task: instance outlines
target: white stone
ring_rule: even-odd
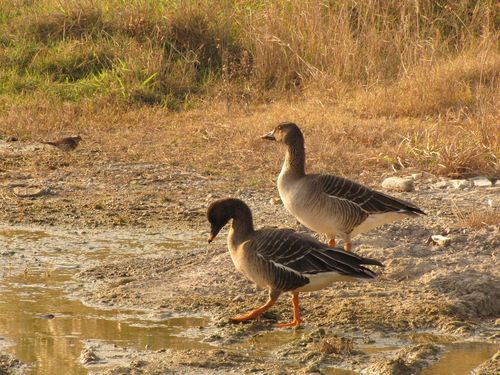
[[[234,302],[240,302],[244,301],[243,297],[240,295],[235,296],[232,300]]]
[[[431,238],[433,242],[439,246],[444,246],[448,245],[451,240],[449,237],[447,237],[440,235],[432,235]]]
[[[382,187],[385,189],[393,191],[408,192],[413,191],[414,189],[413,179],[409,178],[391,177],[387,177],[382,183]]]
[[[455,189],[462,189],[467,188],[471,186],[471,182],[467,180],[463,179],[456,179],[454,180],[450,180],[449,183],[450,186]]]
[[[500,199],[496,198],[488,198],[486,202],[489,207],[495,209],[499,207],[500,207]]]
[[[448,187],[448,185],[447,181],[440,181],[436,183],[433,186],[434,188],[443,189],[447,187]]]
[[[411,174],[411,176],[413,180],[417,180],[421,178],[422,178],[423,174],[422,172],[418,172],[420,173],[415,173]]]
[[[471,179],[471,180],[475,187],[491,187],[492,185],[492,183],[488,178],[484,177],[478,177]]]
[[[269,203],[273,205],[277,205],[281,203],[281,199],[278,197],[274,197],[270,199]]]

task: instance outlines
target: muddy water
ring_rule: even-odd
[[[479,342],[467,342],[463,343],[455,343],[446,346],[446,350],[439,362],[425,369],[421,373],[421,375],[435,375],[444,374],[455,375],[470,374],[472,370],[480,364],[488,360],[500,349],[500,345],[496,344],[491,344]]]
[[[178,236],[167,240],[158,234],[148,234],[149,241],[146,246],[143,238],[135,238],[122,234],[111,235],[102,233],[91,237],[84,233],[66,233],[14,228],[0,228],[1,253],[5,261],[0,286],[0,336],[13,344],[8,350],[23,362],[32,365],[31,374],[56,374],[60,373],[83,374],[88,373],[79,360],[85,340],[97,340],[126,347],[157,349],[169,348],[178,349],[192,348],[201,349],[212,348],[209,344],[202,343],[195,338],[198,332],[209,323],[208,317],[182,317],[163,319],[138,311],[108,309],[104,310],[89,307],[68,298],[68,291],[77,287],[71,276],[85,264],[111,260],[116,257],[133,256],[139,253],[143,256],[158,256],[167,251],[181,251],[192,246],[192,241]]]
[[[99,342],[125,347],[156,349],[184,349],[188,348],[213,349],[211,345],[203,342],[210,320],[206,317],[163,317],[151,312],[110,309],[96,309],[67,298],[71,291],[78,286],[72,278],[73,274],[88,265],[130,257],[157,257],[188,250],[205,242],[204,237],[188,236],[177,233],[163,233],[93,232],[49,231],[32,228],[0,227],[0,260],[3,264],[0,273],[0,337],[13,344],[7,349],[24,362],[32,365],[31,374],[56,374],[61,373],[86,374],[87,370],[79,361],[80,354],[88,342]],[[478,365],[487,360],[499,349],[499,345],[479,342],[453,343],[453,338],[437,336],[430,334],[420,334],[378,340],[369,346],[355,341],[356,349],[368,355],[394,352],[402,347],[414,344],[431,343],[440,345],[445,349],[439,362],[424,370],[423,375],[452,374],[467,374]],[[250,356],[257,358],[272,356],[276,350],[301,338],[302,334],[308,332],[307,326],[304,331],[282,330],[273,330],[248,340],[239,346],[225,349],[244,350]],[[322,368],[323,373],[339,375],[357,374],[348,368]]]
[[[188,330],[206,326],[208,320],[203,318],[179,318],[156,322],[141,319],[141,314],[127,311],[125,315],[116,310],[97,310],[83,305],[79,302],[67,299],[62,286],[70,280],[70,271],[58,271],[49,275],[36,273],[31,275],[21,275],[4,280],[0,300],[0,332],[15,343],[11,349],[14,354],[25,363],[34,363],[34,374],[55,374],[60,373],[85,374],[86,370],[77,361],[83,348],[82,339],[102,340],[120,345],[154,349],[167,348],[204,348],[208,346],[187,337],[179,337],[178,334]]]

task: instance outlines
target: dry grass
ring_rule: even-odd
[[[393,167],[410,167],[454,176],[459,164],[466,173],[483,172],[493,176],[498,174],[498,138],[490,127],[490,137],[484,139],[484,149],[475,147],[484,128],[470,129],[468,122],[458,123],[441,120],[416,120],[379,118],[371,119],[361,118],[316,99],[294,101],[284,101],[262,106],[248,106],[245,110],[227,109],[224,103],[209,103],[201,108],[175,113],[158,107],[118,108],[114,105],[104,106],[98,109],[91,104],[83,105],[68,104],[55,111],[50,104],[11,108],[0,115],[1,133],[32,141],[54,138],[58,135],[80,133],[86,141],[84,147],[101,149],[110,157],[134,161],[163,162],[195,169],[207,175],[226,175],[238,177],[238,183],[266,185],[277,176],[285,150],[276,144],[263,141],[258,137],[271,130],[279,121],[293,120],[302,126],[305,133],[309,170],[334,173],[373,183],[378,182],[381,172],[393,173]],[[442,150],[452,150],[458,143],[469,147],[467,158],[459,160],[451,155],[445,161]],[[441,166],[444,162],[448,163],[448,170]],[[457,156],[464,155],[458,149]],[[428,134],[426,139],[420,134]]]
[[[453,207],[453,212],[456,218],[456,222],[455,225],[460,228],[478,229],[490,226],[496,227],[500,227],[500,212],[492,209],[490,210],[481,210],[473,209],[466,212],[455,205]]]
[[[470,1],[366,2],[350,1],[218,1],[208,0],[183,2],[143,0],[130,2],[93,0],[44,0],[33,2],[14,0],[0,3],[0,132],[32,140],[48,138],[61,134],[81,133],[93,146],[103,148],[111,155],[137,160],[159,160],[197,169],[208,174],[235,174],[249,183],[261,183],[275,177],[283,151],[259,140],[258,135],[273,128],[278,121],[289,120],[299,123],[305,130],[309,164],[315,169],[363,179],[362,172],[367,175],[411,167],[453,177],[486,174],[497,178],[500,174],[499,82],[500,58],[493,0]]]
[[[499,84],[500,56],[497,52],[486,49],[482,51],[463,53],[450,59],[446,58],[436,61],[423,63],[413,67],[411,72],[406,75],[394,84],[375,87],[364,95],[358,95],[358,102],[354,103],[353,109],[362,109],[366,114],[378,116],[406,116],[419,117],[432,115],[453,116],[457,115],[479,117],[490,115],[498,116],[499,112],[498,105],[500,101]]]
[[[337,337],[333,337],[328,339],[324,339],[317,344],[317,350],[321,353],[329,355],[333,354],[342,355],[351,355],[354,349],[353,340],[349,338]]]
[[[241,91],[247,100],[269,99],[270,91],[280,96],[287,92],[301,93],[312,87],[322,87],[323,95],[339,97],[339,90],[347,89],[357,91],[361,88],[368,92],[368,113],[396,115],[428,115],[466,108],[474,111],[482,101],[478,96],[496,85],[498,31],[494,22],[495,3],[490,0],[456,2],[451,0],[437,3],[433,1],[403,2],[392,0],[381,2],[361,2],[346,0],[337,2],[317,1],[273,1],[263,0],[252,2],[233,0],[222,2],[211,0],[177,2],[144,0],[132,2],[92,0],[44,0],[30,3],[13,0],[0,4],[1,51],[5,56],[20,55],[24,62],[20,70],[16,59],[0,59],[0,70],[16,70],[20,80],[27,74],[44,76],[44,69],[38,65],[40,51],[55,49],[59,57],[53,62],[68,70],[80,68],[71,63],[79,58],[64,43],[101,44],[113,54],[112,64],[106,67],[104,77],[100,59],[95,59],[96,67],[86,66],[85,74],[66,72],[65,76],[100,82],[100,90],[110,97],[134,103],[159,104],[172,108],[178,108],[200,96],[226,95],[233,99]],[[84,97],[95,95],[83,83],[79,93]],[[357,105],[358,109],[366,110],[366,105]],[[61,77],[52,76],[54,81],[61,81]],[[73,55],[65,59],[65,51]],[[87,60],[84,47],[82,59]]]

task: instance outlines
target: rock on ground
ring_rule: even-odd
[[[393,191],[406,192],[410,192],[414,190],[414,186],[413,179],[409,178],[391,177],[387,177],[382,183],[382,187],[387,190]]]

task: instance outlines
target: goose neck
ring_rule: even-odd
[[[240,212],[238,216],[237,214],[233,219],[230,231],[231,242],[237,245],[245,241],[248,237],[250,235],[254,232],[253,220],[250,212]]]
[[[283,166],[282,173],[291,174],[301,177],[305,175],[305,152],[303,140],[299,139],[297,141],[287,146],[287,150],[285,160]]]

